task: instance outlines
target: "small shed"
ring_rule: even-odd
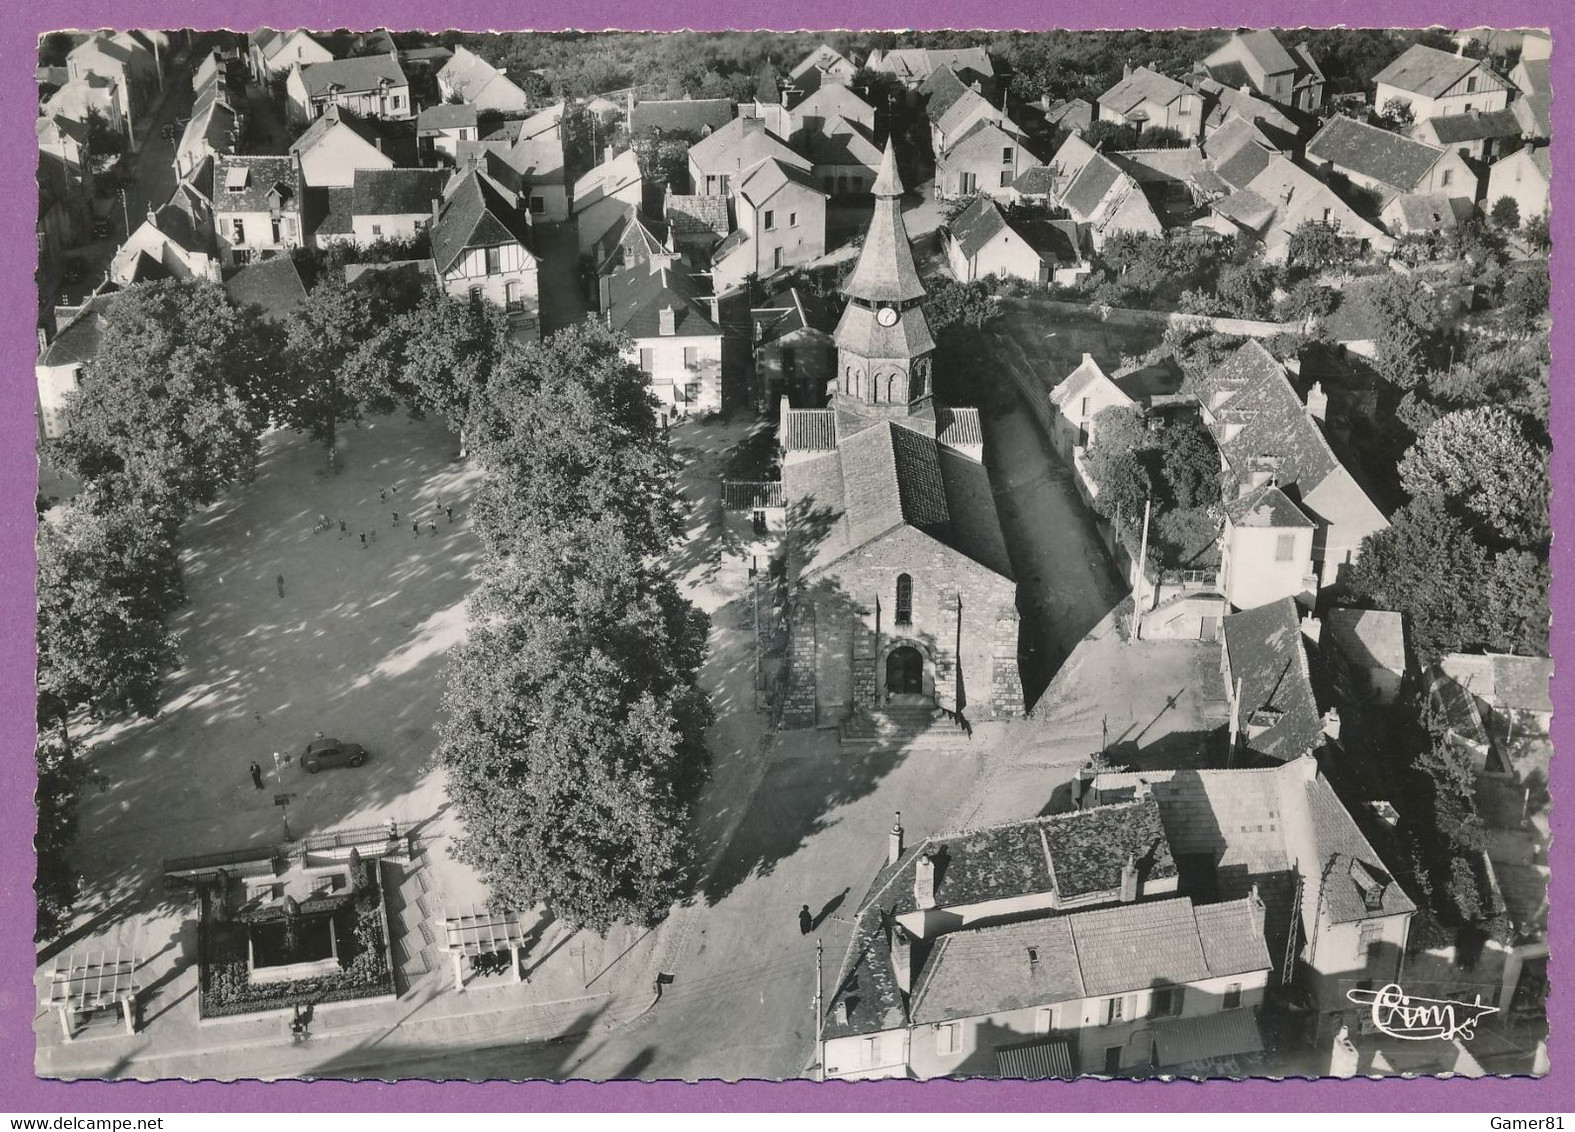
[[[76,1035],[78,1020],[102,1008],[113,1006],[120,1009],[128,1035],[136,1032],[136,998],[139,988],[135,975],[139,963],[136,954],[116,950],[112,956],[108,953],[74,953],[58,961],[50,974],[48,1005],[58,1011],[65,1039],[70,1042]]]

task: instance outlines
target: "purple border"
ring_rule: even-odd
[[[168,5],[167,0],[72,0],[68,4],[27,0],[7,13],[0,35],[0,88],[8,108],[0,133],[14,158],[0,175],[10,207],[0,225],[0,242],[12,267],[0,287],[16,313],[2,328],[5,410],[0,419],[0,621],[0,700],[13,723],[0,775],[0,888],[8,910],[0,943],[0,1004],[7,1041],[0,1045],[0,1109],[21,1113],[168,1111],[732,1111],[738,1110],[935,1111],[1446,1111],[1553,1112],[1575,1108],[1575,1057],[1564,1026],[1573,1022],[1572,999],[1559,982],[1569,965],[1556,945],[1550,1003],[1550,1075],[1540,1080],[1171,1083],[876,1082],[857,1085],[673,1083],[382,1084],[325,1082],[161,1084],[40,1081],[33,1076],[31,900],[33,809],[28,730],[32,706],[34,402],[30,375],[37,344],[21,313],[34,307],[34,135],[26,133],[26,107],[37,104],[31,74],[37,34],[65,26],[165,27],[176,18],[190,26],[434,26],[435,14],[455,28],[736,28],[1158,27],[1178,24],[1174,0],[1092,0],[1050,13],[1036,0],[999,0],[984,10],[973,4],[884,0],[795,0],[787,23],[781,4],[734,0],[720,25],[713,6],[688,0],[650,0],[638,7],[599,0],[453,0],[441,5],[400,0],[296,0]],[[1211,0],[1191,26],[1259,26],[1382,22],[1386,26],[1552,26],[1557,44],[1575,33],[1575,9],[1543,0],[1393,0],[1383,7],[1327,0]],[[1575,809],[1555,806],[1551,939],[1569,939],[1567,909],[1575,898],[1575,861],[1570,861]],[[1556,380],[1552,400],[1554,484],[1575,483],[1575,408]],[[1557,632],[1554,737],[1559,750],[1575,749],[1575,721],[1562,709],[1575,678],[1575,639]],[[1553,607],[1556,631],[1575,613],[1570,537],[1555,539]],[[1575,197],[1559,179],[1554,188],[1553,229],[1556,248],[1575,238]],[[1553,103],[1555,166],[1564,169],[1575,125],[1562,97]],[[1552,501],[1555,530],[1575,530],[1575,494],[1557,490]],[[1571,318],[1561,310],[1552,338],[1560,368],[1575,340]],[[1567,255],[1554,257],[1553,294],[1561,304],[1573,283]],[[1553,56],[1554,85],[1575,90],[1575,71],[1562,50]],[[1570,778],[1567,755],[1553,764],[1553,791],[1561,797]]]

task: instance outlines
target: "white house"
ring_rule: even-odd
[[[539,324],[538,257],[532,252],[529,216],[524,214],[482,175],[473,170],[463,176],[442,205],[440,216],[430,229],[434,270],[444,291],[453,296],[487,301],[506,310],[519,329]]]
[[[299,162],[295,157],[226,155],[215,159],[211,194],[219,254],[225,266],[244,264],[287,252],[303,245],[303,195]]]
[[[1510,94],[1509,84],[1482,61],[1415,43],[1375,76],[1374,108],[1382,114],[1394,101],[1408,108],[1414,121],[1475,111],[1495,111],[1507,108]]]
[[[809,169],[773,157],[755,165],[732,187],[737,226],[712,252],[713,284],[718,293],[740,285],[750,275],[765,277],[783,268],[806,264],[826,254],[826,194]]]
[[[981,196],[949,223],[945,231],[945,247],[950,268],[960,282],[995,276],[1018,278],[1032,282],[1072,284],[1090,269],[1078,227],[1075,221],[1043,219],[1008,219],[990,197]]]
[[[390,239],[409,240],[431,227],[435,217],[440,215],[446,172],[439,170],[405,169],[356,170],[352,190],[351,217],[353,242],[363,246]]]
[[[1122,80],[1098,98],[1099,120],[1129,125],[1139,130],[1160,127],[1176,130],[1184,139],[1197,139],[1202,129],[1201,99],[1195,90],[1146,66],[1127,70]]]
[[[420,111],[417,120],[417,134],[418,150],[423,161],[431,160],[434,154],[444,154],[450,164],[456,159],[458,143],[478,140],[478,110],[472,103],[441,103]]]
[[[1227,599],[1235,609],[1253,609],[1291,596],[1311,605],[1319,583],[1312,564],[1313,542],[1317,526],[1274,484],[1268,482],[1225,504],[1225,523],[1220,539],[1220,584]]]
[[[293,67],[285,85],[293,118],[301,122],[308,122],[320,116],[329,104],[366,118],[402,121],[415,116],[409,82],[398,61],[397,52],[384,55],[366,56]]]
[[[396,165],[393,156],[388,152],[381,133],[369,120],[353,115],[342,115],[337,105],[329,104],[321,116],[311,123],[291,145],[291,154],[299,160],[304,185],[309,188],[347,188],[353,185],[356,171],[362,169],[391,169]]]
[[[664,417],[718,411],[721,406],[722,364],[722,335],[713,309],[692,278],[665,255],[615,271],[605,282],[608,326],[632,339],[627,359],[648,376],[653,394],[663,407]]]
[[[1523,149],[1499,160],[1490,167],[1485,205],[1490,208],[1500,199],[1506,197],[1516,202],[1522,222],[1548,214],[1551,188],[1551,150],[1545,147]]]
[[[571,208],[577,226],[579,251],[582,256],[590,251],[612,227],[630,213],[639,209],[643,195],[643,183],[637,156],[631,148],[611,158],[580,177],[574,185]]]
[[[491,111],[503,113],[520,113],[529,107],[529,99],[525,92],[502,72],[463,46],[455,45],[452,56],[437,74],[439,89],[445,101],[462,101],[474,105],[478,111]]]

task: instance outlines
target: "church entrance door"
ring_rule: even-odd
[[[918,650],[911,646],[900,646],[889,653],[886,663],[886,690],[889,695],[916,695],[923,693],[923,659]]]

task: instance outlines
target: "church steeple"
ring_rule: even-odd
[[[834,402],[864,418],[897,416],[912,417],[928,407],[931,394],[931,355],[934,345],[920,301],[926,293],[916,267],[901,211],[902,185],[892,144],[889,139],[873,189],[877,201],[858,261],[842,290],[849,299],[833,337],[839,353]]]

